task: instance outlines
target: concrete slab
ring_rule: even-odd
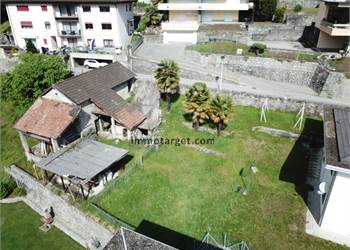
[[[328,231],[325,230],[318,225],[314,219],[310,211],[308,209],[306,215],[306,220],[305,231],[306,233],[316,237],[331,241],[345,246],[350,247],[350,238],[345,236]]]

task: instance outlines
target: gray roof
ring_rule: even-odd
[[[70,99],[75,103],[79,105],[95,96],[99,96],[101,92],[105,91],[110,92],[112,88],[114,88],[134,78],[135,74],[131,71],[118,62],[115,62],[104,67],[86,72],[77,76],[72,77],[68,79],[58,83],[54,85],[54,88],[58,90]]]
[[[136,232],[122,227],[114,236],[106,246],[105,246],[104,250],[160,250],[175,250],[177,249],[158,241]],[[125,239],[125,243],[123,239],[123,237]],[[125,247],[126,244],[126,249]]]
[[[76,177],[88,180],[94,177],[128,154],[127,150],[108,145],[92,140],[86,140],[75,144],[71,145],[56,152],[43,159],[36,164],[38,167],[46,170],[61,176],[65,176]]]
[[[324,115],[325,146],[326,152],[326,160],[327,164],[345,169],[350,170],[350,109],[334,109],[330,107],[329,108],[325,108]]]
[[[134,0],[2,0],[3,3],[53,3],[57,4],[64,3],[81,3],[85,4],[102,3],[112,3],[110,4],[129,2],[134,2]]]

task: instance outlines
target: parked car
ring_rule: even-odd
[[[99,62],[96,60],[94,60],[88,59],[84,61],[84,67],[89,68],[100,68],[108,65],[108,64],[103,62]]]

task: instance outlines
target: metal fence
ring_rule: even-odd
[[[140,38],[133,40],[130,42],[129,47],[130,48],[132,53],[134,53],[135,50],[143,43],[144,39],[145,38],[141,37]]]

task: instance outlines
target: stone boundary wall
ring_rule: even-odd
[[[55,215],[54,218],[54,225],[80,244],[85,248],[94,249],[102,249],[109,241],[113,237],[113,233],[108,230],[104,227],[85,214],[76,207],[68,203],[68,202],[52,192],[40,183],[33,177],[29,174],[14,165],[13,165],[6,169],[6,170],[15,180],[18,186],[26,188],[27,196],[23,199],[30,207],[41,215],[43,215],[44,209],[52,207]],[[96,248],[92,244],[94,240],[100,242],[101,246]]]
[[[251,57],[245,58],[244,56],[226,55],[223,61],[225,70],[227,71],[240,73],[246,75],[254,76],[269,80],[288,83],[290,84],[307,86],[324,96],[330,97],[338,97],[342,95],[341,86],[341,82],[345,80],[344,74],[336,72],[330,72],[327,78],[319,79],[322,75],[317,72],[320,66],[318,63],[293,61],[282,61],[271,58],[255,57]],[[190,50],[186,50],[186,55],[189,61],[200,64],[203,68],[215,71],[220,67],[222,62],[221,55],[217,54],[203,55],[196,51]],[[320,83],[323,87],[322,93],[320,90]]]
[[[132,56],[131,59],[131,63],[129,67],[132,71],[140,74],[153,75],[157,67],[158,63],[158,62],[153,60],[145,59],[138,57]],[[207,71],[203,70],[203,71],[196,70],[196,71],[188,69],[183,69],[185,68],[181,67],[180,74],[181,77],[189,79],[193,79],[201,81],[216,81],[216,78],[217,74],[211,73]],[[233,82],[230,80],[225,79],[227,80],[224,81],[229,82]]]
[[[265,100],[268,99],[268,108],[271,110],[285,111],[294,112],[299,112],[304,102],[305,104],[305,113],[310,115],[321,116],[323,115],[324,106],[326,106],[326,104],[304,100],[300,100],[274,96],[270,95],[260,95],[252,93],[233,91],[221,90],[220,94],[232,97],[234,105],[251,106],[257,108],[261,108]],[[180,93],[183,94],[188,90],[189,86],[180,85]],[[331,105],[341,108],[346,107],[341,105]],[[213,93],[218,90],[214,89],[210,89]]]
[[[278,6],[286,6],[290,8],[292,8],[296,5],[299,4],[304,7],[316,7],[322,1],[318,0],[278,0]]]

